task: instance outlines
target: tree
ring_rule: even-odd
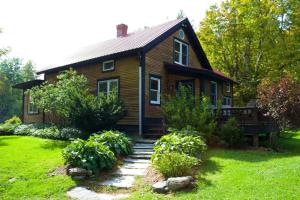
[[[78,75],[76,71],[71,69],[63,72],[57,76],[57,83],[51,83],[45,82],[42,86],[37,86],[28,91],[30,94],[35,104],[41,109],[50,114],[50,116],[58,117],[62,126],[70,125],[90,133],[113,127],[117,122],[119,120],[125,116],[125,108],[123,102],[115,92],[111,93],[107,95],[101,94],[97,96],[92,95],[89,90],[87,78],[82,75]],[[54,122],[53,118],[51,122]]]
[[[258,105],[265,113],[267,115],[271,117],[276,121],[280,128],[284,129],[290,125],[295,126],[299,126],[300,122],[300,86],[290,77],[285,77],[278,81],[268,82],[263,82],[259,85],[258,90]]]
[[[181,9],[178,13],[176,18],[179,19],[186,17],[186,16],[183,10]]]
[[[35,71],[33,62],[30,59],[27,63],[26,62],[22,68],[22,73],[21,71],[22,75],[21,73],[23,80],[24,81],[28,81],[36,79],[36,73]]]
[[[296,77],[300,77],[299,54],[297,49],[299,49],[299,1],[293,0],[279,0],[275,1],[271,0],[260,1],[244,0],[227,0],[218,5],[213,5],[206,14],[205,19],[200,23],[200,27],[197,35],[212,65],[238,81],[239,85],[236,86],[235,95],[237,104],[245,104],[251,99],[256,98],[257,87],[262,80],[277,80],[286,74],[290,74]]]

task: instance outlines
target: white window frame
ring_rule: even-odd
[[[115,64],[114,60],[107,60],[109,61],[104,61],[102,64],[102,71],[110,71],[114,70],[115,66]],[[113,63],[112,67],[107,69],[105,69],[105,64],[110,63],[112,62]]]
[[[188,66],[189,62],[189,45],[177,39],[174,39],[174,48],[173,46],[174,52],[174,63],[185,66]],[[182,47],[184,44],[187,48],[187,56],[186,54],[187,59],[186,64],[183,64],[182,61],[183,56]],[[179,52],[175,50],[175,42],[179,43],[180,50],[179,51]],[[176,61],[175,60],[175,53],[176,51],[179,55],[179,60],[178,62]]]
[[[222,108],[231,108],[232,101],[232,97],[227,96],[223,96],[223,99]],[[224,100],[225,99],[226,99],[228,100],[225,100],[226,102],[226,104],[224,104]],[[228,104],[227,105],[227,101],[230,103]]]
[[[39,112],[37,106],[32,103],[31,100],[30,95],[29,93],[28,100],[28,114],[38,114]]]
[[[117,91],[116,91],[118,94],[119,96],[119,79],[115,78],[111,78],[113,79],[99,80],[98,83],[98,96],[100,93],[100,84],[102,83],[106,83],[107,85],[107,89],[106,93],[107,95],[111,93],[112,91],[110,87],[110,83],[112,82],[116,82],[117,84]]]
[[[210,84],[210,98],[212,96],[211,92],[211,88],[213,84],[214,84],[216,88],[215,92],[216,90],[215,97],[215,104],[217,105],[212,104],[213,107],[216,107],[217,106],[218,88],[217,82],[213,81],[211,81]],[[211,98],[211,104],[213,102]]]
[[[149,89],[150,93],[149,94],[150,100],[150,104],[159,105],[160,105],[160,93],[161,87],[160,82],[161,84],[161,79],[157,77],[151,76],[150,77],[150,82]],[[151,87],[151,83],[152,79],[154,81],[158,81],[158,89],[156,90],[157,89],[152,89]],[[151,99],[151,92],[157,92],[157,97],[156,101],[152,100]]]
[[[227,82],[226,85],[226,92],[231,92],[231,86],[230,82]]]

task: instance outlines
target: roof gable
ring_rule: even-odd
[[[38,74],[54,71],[62,70],[71,66],[77,65],[81,65],[86,64],[92,62],[96,62],[107,59],[111,59],[116,58],[120,56],[128,56],[136,54],[140,52],[146,53],[165,39],[180,28],[184,29],[188,36],[199,61],[204,68],[211,69],[211,67],[202,48],[194,31],[188,19],[186,17],[181,19],[174,20],[166,23],[139,31],[133,33],[129,33],[127,37],[121,37],[113,39],[98,43],[94,45],[84,48],[66,59],[62,62],[53,66],[44,69],[38,72]]]

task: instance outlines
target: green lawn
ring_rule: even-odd
[[[137,187],[137,191],[133,193],[129,199],[182,199],[186,200],[191,199],[237,199],[241,200],[246,199],[300,199],[300,130],[293,137],[280,140],[281,146],[285,148],[287,152],[281,153],[253,151],[213,149],[208,152],[209,157],[208,161],[204,163],[199,175],[197,183],[198,187],[192,191],[188,192],[179,192],[174,194],[164,195],[153,194],[148,186]],[[0,199],[66,199],[65,194],[68,189],[77,184],[70,178],[62,175],[53,177],[47,176],[48,171],[62,165],[61,150],[66,144],[61,142],[46,140],[31,137],[3,136],[0,139]],[[11,177],[17,178],[15,182],[8,182]]]
[[[0,143],[0,199],[66,199],[65,193],[68,189],[76,184],[70,177],[61,175],[53,177],[47,176],[47,172],[55,167],[63,165],[63,161],[61,157],[61,150],[66,144],[62,142],[47,140],[32,137],[10,136],[0,136]],[[12,178],[17,178],[13,183],[8,180]]]

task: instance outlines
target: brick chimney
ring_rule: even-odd
[[[125,24],[120,24],[116,26],[117,30],[117,37],[123,37],[127,36],[127,32],[128,26]]]

